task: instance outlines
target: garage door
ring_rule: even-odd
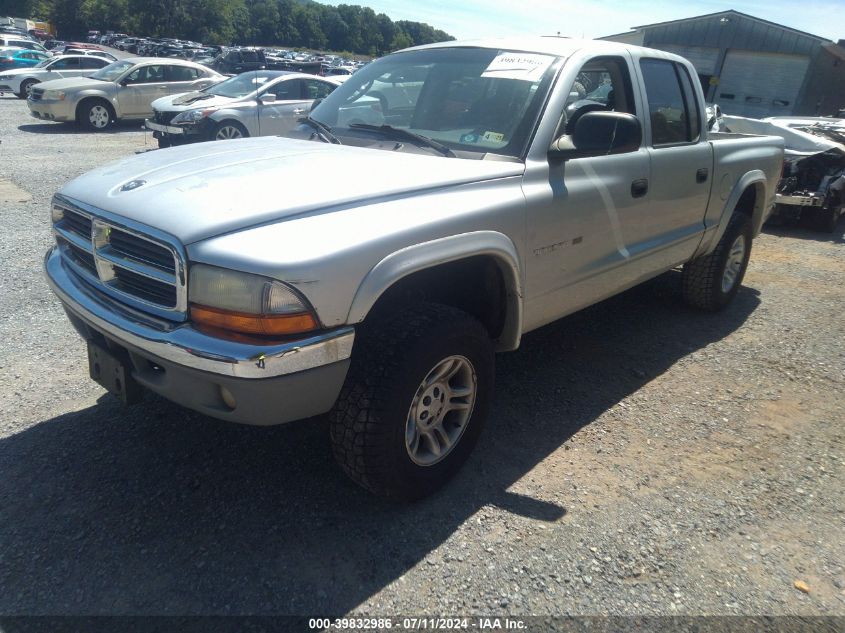
[[[720,50],[716,48],[685,46],[662,45],[661,50],[683,56],[691,62],[695,68],[697,73],[703,75],[712,75],[716,74],[716,67]]]
[[[726,114],[756,118],[792,114],[809,65],[809,57],[790,55],[733,50],[728,50],[717,91],[717,96],[715,100]]]

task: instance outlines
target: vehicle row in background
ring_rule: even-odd
[[[111,63],[87,77],[74,77],[52,81],[43,86],[31,87],[27,103],[33,115],[42,120],[75,122],[91,130],[105,130],[118,120],[129,119],[143,119],[151,115],[151,103],[158,98],[174,94],[187,92],[207,87],[222,80],[223,76],[204,66],[184,60],[164,60],[153,58],[132,58]]]

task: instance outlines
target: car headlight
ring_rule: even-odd
[[[0,80],[5,80],[12,79],[13,76],[11,75],[0,75]]]
[[[208,116],[216,110],[213,109],[197,109],[193,110],[190,110],[180,113],[170,121],[175,124],[180,124],[195,123]]]
[[[56,90],[46,90],[43,95],[41,99],[48,100],[65,100],[66,94],[64,91]]]
[[[195,324],[241,333],[257,335],[284,335],[301,333],[317,329],[319,325],[313,311],[304,299],[292,288],[278,281],[265,277],[202,264],[191,265],[189,286],[190,318]]]

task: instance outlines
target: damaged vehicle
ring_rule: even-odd
[[[845,121],[840,119],[814,118],[775,117],[759,120],[728,116],[724,121],[730,131],[746,133],[780,135],[785,141],[785,154],[782,174],[777,186],[774,209],[771,217],[775,221],[807,221],[820,231],[835,232],[840,218],[845,212]]]

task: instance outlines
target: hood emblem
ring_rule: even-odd
[[[146,180],[133,180],[128,182],[121,186],[120,191],[130,191],[138,188],[146,184]]]

